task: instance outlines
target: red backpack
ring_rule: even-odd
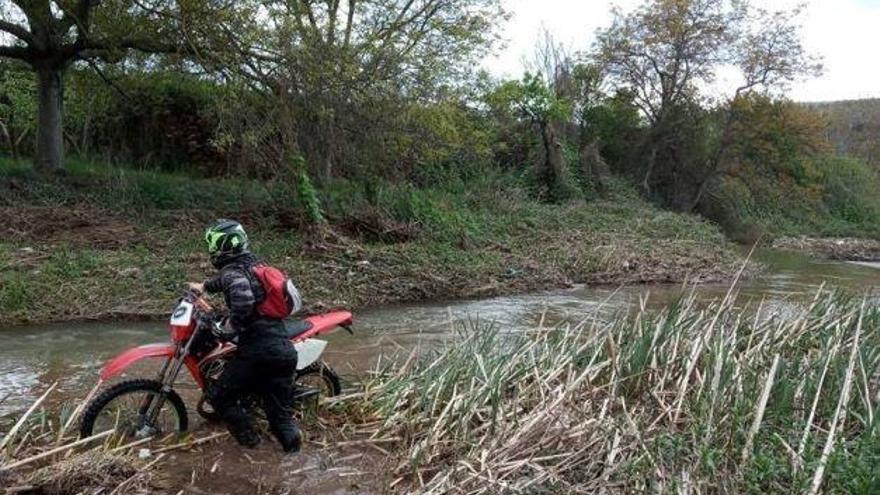
[[[288,317],[302,309],[302,302],[299,292],[286,274],[277,268],[261,263],[252,267],[253,272],[263,288],[265,294],[263,300],[257,305],[257,312],[265,317],[281,319]]]

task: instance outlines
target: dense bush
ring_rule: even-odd
[[[880,188],[880,178],[877,171],[858,159],[833,156],[825,156],[817,166],[821,175],[821,181],[823,188],[823,200],[831,215],[840,221],[875,229],[880,223],[880,197],[877,193]]]

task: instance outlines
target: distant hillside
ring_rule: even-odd
[[[880,168],[880,99],[864,99],[822,103],[813,103],[807,104],[827,117],[829,124],[827,132],[829,139],[840,153],[860,158],[875,167]]]

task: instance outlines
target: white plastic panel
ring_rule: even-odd
[[[298,353],[297,369],[301,370],[320,359],[320,358],[328,342],[318,339],[307,339],[307,340],[295,343],[295,347]]]
[[[174,326],[188,326],[190,322],[193,312],[193,304],[183,300],[174,311],[170,320],[170,324]]]

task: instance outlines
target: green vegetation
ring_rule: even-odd
[[[212,274],[201,238],[205,224],[221,216],[244,222],[256,252],[292,274],[312,309],[492,295],[566,286],[576,282],[610,284],[729,280],[743,262],[726,238],[747,242],[788,236],[847,236],[880,239],[880,186],[870,113],[797,105],[783,96],[790,82],[822,72],[800,40],[800,10],[767,11],[742,0],[646,0],[627,13],[617,8],[588,51],[570,52],[545,33],[523,78],[499,79],[472,69],[497,45],[500,21],[507,17],[502,0],[407,0],[178,2],[0,1],[0,325],[98,318],[164,316],[184,285]],[[877,436],[880,309],[823,293],[807,308],[778,312],[737,306],[734,298],[699,306],[690,297],[662,311],[512,335],[480,326],[464,331],[458,340],[380,371],[340,412],[366,415],[356,431],[376,433],[390,450],[394,487],[436,493],[684,492],[729,493],[878,493]],[[877,259],[878,242],[776,239],[778,246],[807,249],[840,258]],[[727,94],[706,93],[732,66],[741,83]],[[41,450],[54,434],[31,423],[26,448]]]
[[[740,102],[737,111],[742,121],[735,127],[733,146],[736,150],[737,162],[728,165],[725,174],[710,192],[712,200],[703,205],[703,213],[719,221],[732,234],[747,237],[761,233],[780,236],[806,235],[839,237],[844,236],[877,238],[880,234],[880,198],[870,192],[880,186],[880,176],[863,162],[856,159],[830,154],[828,150],[830,146],[825,137],[825,121],[817,114],[791,102],[775,102],[765,98],[752,98]]]
[[[0,324],[84,318],[163,316],[186,280],[201,280],[211,272],[201,239],[204,226],[218,216],[239,218],[248,226],[255,251],[290,271],[314,308],[339,305],[354,306],[427,299],[481,296],[565,286],[573,282],[624,283],[721,280],[738,268],[738,256],[715,227],[697,217],[661,211],[645,202],[623,182],[611,183],[605,199],[588,202],[577,199],[555,205],[536,201],[514,176],[502,174],[420,188],[405,184],[359,184],[341,180],[322,190],[319,210],[328,224],[317,229],[309,220],[317,192],[294,179],[293,184],[242,179],[200,179],[177,174],[116,168],[75,161],[64,178],[36,178],[27,168],[4,162],[0,168],[0,211],[4,218],[0,256]]]
[[[855,157],[866,162],[870,166],[876,170],[880,165],[880,98],[831,102],[813,103],[807,106],[819,113],[829,122],[827,132],[831,142],[838,153]]]
[[[717,223],[731,238],[744,242],[791,235],[880,237],[880,202],[872,192],[880,188],[869,137],[874,125],[869,107],[862,111],[849,104],[798,106],[781,96],[790,82],[822,73],[816,58],[800,41],[800,10],[766,11],[743,2],[647,0],[629,12],[617,9],[588,52],[571,52],[544,33],[522,78],[503,80],[470,70],[495,45],[498,21],[506,16],[500,0],[388,2],[377,0],[351,2],[241,2],[217,7],[209,2],[170,3],[148,16],[138,2],[106,6],[83,2],[79,26],[65,10],[36,16],[58,29],[45,32],[27,24],[35,7],[0,0],[0,9],[8,19],[0,55],[0,153],[38,164],[41,171],[80,168],[82,161],[122,164],[146,171],[175,172],[192,176],[196,186],[186,195],[199,207],[259,210],[267,201],[290,213],[287,224],[325,225],[325,216],[340,218],[357,210],[372,221],[348,223],[363,236],[406,238],[412,221],[445,237],[454,215],[457,231],[478,239],[487,235],[477,212],[467,210],[484,191],[516,189],[518,199],[561,203],[611,199],[605,190],[611,182],[630,182],[643,198],[662,208],[703,216]],[[182,199],[178,186],[142,176],[135,191],[112,177],[101,182],[117,194],[108,203],[169,209]],[[740,84],[726,95],[706,93],[723,67],[739,69]],[[34,45],[63,54],[58,65],[36,67]],[[213,192],[232,181],[265,180],[266,186],[242,185],[242,198]],[[52,117],[63,96],[64,124],[38,125],[37,115]],[[68,192],[52,181],[27,184],[20,187]],[[437,201],[456,203],[443,212],[435,209]],[[76,157],[61,163],[62,147]],[[405,224],[377,226],[384,218]],[[118,26],[139,34],[129,40]],[[64,73],[63,87],[50,76]]]
[[[395,477],[417,493],[463,492],[470,493],[557,493],[573,491],[620,493],[679,493],[684,490],[717,493],[833,493],[868,494],[880,491],[877,374],[880,369],[880,308],[839,294],[823,292],[808,306],[766,311],[757,319],[753,307],[740,305],[733,296],[705,305],[687,297],[667,308],[609,320],[598,319],[512,335],[476,322],[445,344],[381,369],[348,407],[379,426],[373,438],[397,438]]]

